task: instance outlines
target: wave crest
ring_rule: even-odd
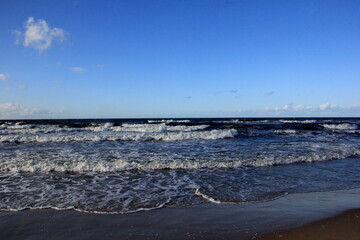
[[[45,143],[49,142],[54,143],[83,142],[89,141],[93,142],[104,141],[149,141],[153,140],[158,141],[171,141],[194,140],[212,140],[229,138],[233,138],[238,134],[237,130],[233,129],[227,129],[225,130],[197,131],[191,131],[169,132],[163,133],[141,132],[138,133],[134,132],[126,132],[110,133],[106,132],[102,133],[85,133],[69,134],[61,133],[42,135],[25,135],[21,134],[13,135],[6,135],[0,136],[0,142],[7,143]]]
[[[327,129],[332,130],[354,130],[358,129],[358,126],[355,124],[346,123],[343,123],[339,124],[323,124],[322,126]]]

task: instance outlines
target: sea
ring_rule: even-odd
[[[199,118],[195,119],[79,119],[45,120],[0,120],[0,211],[17,211],[27,209],[43,209],[74,210],[93,213],[122,214],[153,210],[166,207],[176,207],[207,203],[222,204],[247,204],[275,200],[288,194],[360,188],[360,118],[261,118],[255,119],[245,118]]]

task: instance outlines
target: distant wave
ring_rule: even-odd
[[[234,119],[230,119],[228,120],[213,120],[212,122],[216,123],[233,124],[248,124],[265,123],[269,123],[269,120],[246,120]]]
[[[116,127],[104,126],[105,127],[100,126],[95,128],[88,128],[89,130],[98,131],[104,131],[104,127],[112,131],[119,132],[162,132],[181,131],[185,131],[183,132],[201,130],[206,128],[210,126],[208,125],[200,125],[186,126],[182,125],[170,126],[163,123],[161,124],[124,124],[121,126]]]
[[[73,127],[67,127],[56,125],[45,125],[23,124],[4,124],[0,125],[0,130],[4,130],[0,133],[29,133],[33,134],[38,133],[50,133],[55,132],[88,131],[101,132],[105,131],[122,132],[159,132],[182,131],[193,131],[205,129],[209,127],[209,125],[200,125],[200,124],[188,126],[186,125],[167,125],[166,123],[148,124],[143,124],[139,123],[135,124],[129,124],[125,123],[118,126],[113,123],[107,122],[108,123],[96,124],[90,124],[87,126],[81,128]]]
[[[308,124],[315,123],[318,121],[316,120],[279,120],[279,122],[289,124],[295,123],[296,124]]]
[[[188,123],[191,121],[189,120],[179,120],[167,119],[164,119],[160,120],[147,120],[148,123]]]
[[[302,133],[302,132],[295,130],[289,129],[285,129],[287,130],[275,130],[274,132],[278,134],[297,134]]]
[[[354,130],[358,129],[358,126],[356,124],[342,123],[340,124],[323,124],[322,126],[327,129],[334,130]]]
[[[56,143],[81,142],[91,141],[95,142],[102,141],[149,141],[153,140],[158,141],[170,141],[193,140],[201,139],[206,140],[213,140],[218,139],[231,138],[235,137],[239,133],[234,129],[226,129],[224,130],[198,131],[183,131],[177,132],[155,133],[140,132],[138,133],[125,132],[113,133],[92,134],[87,133],[83,134],[61,134],[33,135],[29,134],[7,135],[0,136],[0,142],[7,143],[30,143],[34,142],[43,143],[49,142]]]

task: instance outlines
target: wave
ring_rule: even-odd
[[[2,124],[0,124],[0,128],[3,129],[10,129],[14,130],[23,129],[30,129],[35,127],[35,124],[28,124],[21,122],[12,123],[10,122],[6,122]]]
[[[111,130],[117,132],[163,132],[182,131],[186,131],[184,132],[190,131],[194,131],[201,130],[205,129],[209,127],[209,125],[199,125],[187,126],[183,125],[169,126],[165,124],[123,124],[122,126],[116,127],[111,127],[110,131]]]
[[[124,123],[119,126],[114,124],[110,122],[99,124],[91,124],[88,126],[80,128],[74,127],[65,127],[57,125],[31,125],[27,124],[23,125],[15,124],[6,124],[0,125],[0,130],[5,134],[11,134],[20,133],[24,134],[28,133],[32,134],[43,133],[68,132],[90,131],[91,132],[145,132],[143,133],[150,132],[148,133],[157,132],[164,132],[187,131],[194,131],[206,129],[210,125],[193,125],[189,126],[185,125],[167,125],[166,123],[148,124],[143,124],[139,123],[135,124],[128,124]]]
[[[109,214],[127,214],[139,212],[143,212],[150,211],[163,208],[169,203],[170,203],[171,199],[169,198],[167,201],[160,203],[153,207],[147,207],[137,208],[130,210],[127,209],[123,210],[122,209],[116,210],[109,210],[105,211],[97,210],[90,210],[84,209],[74,206],[59,207],[48,205],[36,207],[22,206],[20,204],[20,206],[16,208],[0,207],[0,211],[7,211],[14,212],[26,210],[45,210],[49,209],[61,211],[68,210],[73,210],[78,212],[89,213],[106,215]],[[69,204],[71,205],[71,201]]]
[[[316,120],[279,120],[279,122],[289,124],[295,123],[296,124],[308,124],[315,123],[318,121]]]
[[[0,136],[0,143],[57,143],[80,142],[84,142],[91,141],[89,142],[110,141],[149,141],[153,140],[158,141],[171,141],[194,140],[212,140],[229,138],[233,138],[239,133],[234,129],[228,129],[224,130],[198,131],[194,132],[188,131],[178,132],[156,133],[141,132],[139,133],[124,132],[114,133],[109,133],[105,132],[101,134],[82,133],[72,134],[63,134],[33,135],[8,135]]]
[[[248,120],[234,119],[231,119],[227,120],[217,120],[211,121],[215,123],[232,124],[254,124],[263,123],[267,123],[270,121],[268,120]]]
[[[208,202],[218,204],[242,204],[247,203],[245,204],[252,203],[257,203],[271,201],[278,199],[287,195],[288,195],[288,192],[285,192],[279,193],[274,197],[272,197],[268,199],[255,200],[249,201],[250,200],[244,201],[223,201],[215,198],[200,191],[200,188],[196,188],[195,192],[194,194],[202,198]]]
[[[360,150],[355,148],[344,150],[337,149],[326,152],[325,151],[300,154],[294,154],[282,156],[267,155],[259,157],[255,156],[241,159],[210,159],[206,160],[196,159],[173,160],[170,155],[168,159],[155,158],[147,161],[136,161],[129,159],[105,160],[101,156],[99,160],[95,157],[88,157],[75,155],[65,155],[61,157],[64,159],[40,159],[36,157],[32,159],[26,154],[19,155],[8,159],[3,158],[0,164],[0,172],[9,172],[14,173],[29,172],[34,173],[38,172],[45,173],[55,172],[66,173],[84,173],[88,172],[107,173],[138,170],[139,171],[162,170],[186,170],[209,169],[230,169],[242,167],[265,167],[279,165],[284,165],[296,163],[307,163],[349,158],[355,156],[360,156]],[[67,161],[70,157],[71,161]]]
[[[196,188],[195,192],[195,196],[196,195],[204,199],[209,202],[217,204],[223,204],[223,202],[219,200],[215,199],[212,197],[205,194],[199,191],[201,190],[198,188]]]
[[[333,130],[354,130],[358,129],[358,126],[356,124],[342,123],[340,124],[325,124],[321,125],[326,129]]]
[[[360,130],[344,130],[343,132],[347,133],[348,134],[360,134]]]
[[[179,120],[167,119],[164,119],[160,120],[147,120],[148,123],[188,123],[192,121],[188,120]]]
[[[285,134],[283,135],[290,134],[297,134],[302,133],[302,132],[295,130],[289,129],[285,129],[287,130],[275,130],[274,133],[279,134]]]

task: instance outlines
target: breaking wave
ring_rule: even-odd
[[[286,130],[275,130],[274,132],[278,134],[286,134],[284,135],[289,134],[298,134],[302,132],[295,130],[288,129]]]
[[[318,121],[316,120],[279,120],[279,122],[289,124],[294,124],[292,123],[299,124],[308,124],[315,123]]]
[[[145,161],[134,161],[130,159],[123,159],[107,160],[102,157],[97,158],[91,157],[77,156],[76,154],[70,155],[64,155],[57,160],[55,155],[51,159],[32,158],[25,154],[21,154],[11,159],[4,159],[0,164],[0,172],[10,172],[14,173],[25,172],[43,172],[41,173],[58,172],[64,173],[68,172],[81,173],[88,172],[107,173],[134,170],[146,171],[153,170],[185,170],[208,169],[229,169],[243,167],[265,167],[269,166],[290,164],[297,163],[307,163],[325,161],[337,159],[342,159],[354,156],[360,156],[360,150],[355,148],[343,150],[337,149],[321,152],[317,152],[298,154],[294,153],[281,156],[270,155],[248,157],[241,159],[218,159],[218,158],[203,160],[205,159],[194,159],[172,160],[171,156],[167,159],[155,158]],[[66,161],[67,158],[71,158],[71,161]]]
[[[323,124],[322,126],[327,129],[332,130],[354,130],[358,129],[358,126],[355,124],[343,123],[341,124]]]
[[[57,143],[82,142],[86,142],[88,141],[92,142],[107,141],[149,141],[153,140],[158,141],[171,141],[194,140],[202,139],[203,140],[213,140],[220,139],[231,138],[235,137],[238,133],[235,129],[227,129],[223,130],[199,131],[192,131],[168,132],[164,133],[142,132],[137,133],[127,132],[110,133],[106,132],[99,134],[86,133],[68,134],[61,133],[53,134],[36,135],[28,134],[6,135],[0,136],[0,142],[5,143]]]

